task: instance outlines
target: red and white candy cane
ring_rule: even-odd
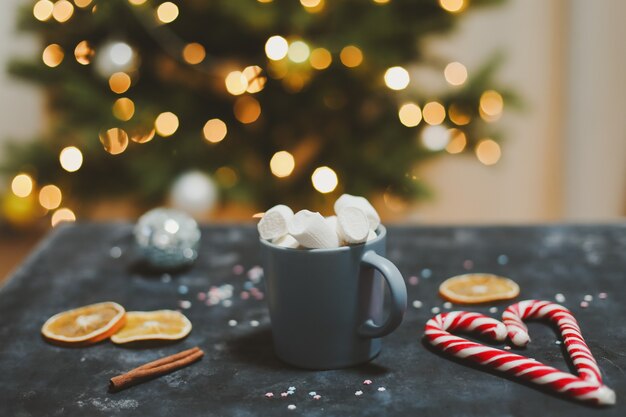
[[[444,352],[463,359],[470,360],[478,364],[514,377],[540,385],[582,401],[589,401],[602,405],[615,404],[615,393],[606,386],[573,375],[543,364],[535,360],[513,353],[483,345],[452,334],[449,331],[474,331],[499,342],[504,341],[506,337],[506,327],[502,322],[478,313],[459,311],[439,314],[426,322],[425,336],[430,344]]]
[[[595,359],[583,338],[577,321],[568,309],[558,304],[547,301],[533,300],[525,300],[510,306],[504,311],[502,318],[507,328],[508,336],[514,345],[524,347],[530,340],[528,329],[523,320],[547,318],[557,326],[563,338],[563,342],[578,374],[583,379],[601,385],[602,379],[600,370]]]

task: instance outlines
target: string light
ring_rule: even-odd
[[[340,53],[340,59],[343,64],[347,67],[351,68],[359,66],[363,60],[363,55],[361,50],[357,47],[353,45],[345,46]]]
[[[203,133],[205,138],[208,142],[215,143],[221,142],[226,136],[227,132],[227,126],[221,119],[215,118],[216,119],[211,119],[206,122],[203,128]]]
[[[497,92],[493,90],[488,90],[483,93],[480,98],[479,112],[482,118],[487,121],[490,122],[497,120],[501,116],[503,109],[504,104],[502,96]]]
[[[127,43],[123,42],[117,42],[112,44],[109,50],[109,55],[112,62],[118,66],[125,66],[129,64],[133,58],[133,51],[131,47]]]
[[[467,79],[468,75],[466,67],[462,64],[458,62],[451,62],[445,67],[444,72],[444,77],[448,83],[454,86],[458,86],[463,84]]]
[[[410,77],[408,71],[402,67],[398,66],[389,68],[385,73],[384,78],[385,83],[387,87],[393,90],[401,90],[405,89],[408,85],[410,81]]]
[[[33,14],[36,19],[40,21],[45,21],[49,20],[52,15],[54,5],[51,1],[47,0],[41,0],[36,2],[33,8]]]
[[[447,128],[441,125],[437,125],[433,126],[428,126],[423,129],[421,139],[423,146],[427,149],[434,152],[439,151],[445,149],[449,142],[450,138],[450,134]]]
[[[455,124],[459,126],[467,125],[471,121],[471,117],[458,106],[455,104],[451,104],[448,110],[448,115],[451,121]]]
[[[129,143],[129,138],[127,133],[123,129],[117,128],[111,128],[99,134],[99,139],[105,150],[107,152],[112,155],[117,155],[123,153],[126,149]]]
[[[261,114],[261,108],[260,104],[257,100],[252,97],[248,96],[244,96],[236,100],[234,106],[234,112],[235,116],[241,123],[248,124],[255,122],[259,118]]]
[[[226,76],[225,81],[225,85],[228,92],[233,95],[240,95],[246,92],[248,85],[248,81],[244,74],[240,71],[232,71]]]
[[[134,5],[136,6],[146,4],[144,3],[148,0],[128,0],[130,4]]]
[[[448,131],[449,132],[450,140],[445,149],[448,153],[453,154],[457,154],[463,152],[465,149],[467,144],[467,140],[466,136],[464,132],[458,129],[453,128]]]
[[[501,150],[499,144],[491,139],[485,139],[480,141],[476,147],[475,152],[478,159],[483,164],[488,166],[496,164],[499,160],[501,156]]]
[[[39,198],[38,198],[40,205],[46,209],[51,210],[55,209],[61,205],[62,199],[62,195],[61,191],[57,186],[53,185],[47,185],[42,187],[39,193]]]
[[[311,53],[309,59],[310,63],[313,68],[318,70],[322,70],[330,66],[332,61],[332,57],[330,53],[327,49],[323,48],[315,48]]]
[[[61,46],[57,44],[50,44],[43,50],[42,57],[44,64],[48,66],[53,68],[58,66],[63,60],[64,56],[64,52]]]
[[[238,176],[234,169],[228,166],[224,166],[216,169],[215,175],[218,181],[223,187],[228,188],[232,187],[236,184],[238,180]]]
[[[381,5],[389,3],[390,0],[373,0],[374,3]]]
[[[280,151],[275,153],[272,157],[270,161],[270,169],[273,175],[280,178],[288,177],[293,171],[295,167],[295,160],[292,154],[286,151]]]
[[[154,137],[156,132],[155,129],[151,129],[147,132],[143,129],[136,129],[129,134],[129,138],[134,142],[142,144],[151,141]]]
[[[157,11],[157,17],[161,22],[166,23],[171,23],[177,18],[179,14],[179,10],[177,5],[173,3],[168,1],[163,3],[158,6]]]
[[[269,3],[270,3],[274,0],[256,0],[260,3],[266,4]]]
[[[112,110],[114,116],[119,120],[126,121],[130,120],[133,116],[135,111],[135,107],[134,103],[131,99],[124,97],[117,99],[114,103]]]
[[[256,93],[260,91],[264,88],[267,78],[260,75],[262,71],[261,67],[255,65],[246,67],[242,72],[248,83],[248,88],[247,86],[246,92],[251,93]]]
[[[155,127],[156,133],[163,137],[167,137],[173,135],[179,127],[179,119],[174,113],[170,112],[164,112],[159,114],[155,120]]]
[[[429,102],[424,106],[423,111],[423,115],[424,121],[430,125],[439,125],[444,121],[446,113],[443,105],[437,102]]]
[[[278,35],[270,37],[267,41],[265,45],[265,52],[267,57],[271,60],[277,61],[282,59],[286,57],[289,50],[289,45],[286,39]]]
[[[415,103],[410,102],[402,105],[397,113],[402,124],[408,127],[412,127],[416,126],[421,122],[422,118],[422,113],[420,107]]]
[[[337,187],[338,183],[338,179],[336,174],[334,170],[327,166],[317,167],[313,173],[311,177],[312,183],[314,188],[319,192],[324,194],[332,192]]]
[[[34,186],[34,181],[28,174],[22,173],[15,176],[12,181],[11,186],[12,192],[17,196],[23,198],[28,197],[31,193]]]
[[[309,46],[303,41],[298,40],[294,42],[289,45],[288,52],[288,56],[291,61],[295,63],[301,63],[305,61],[309,58],[310,52]]]
[[[453,13],[458,13],[464,10],[466,6],[465,1],[463,0],[439,0],[439,3],[442,8],[447,11]]]
[[[75,48],[74,53],[75,58],[78,63],[82,65],[86,65],[90,64],[91,60],[94,55],[94,51],[86,40],[82,40],[84,41],[79,42]]]
[[[131,79],[129,75],[123,72],[116,72],[110,76],[109,81],[109,85],[111,90],[117,94],[121,94],[125,92],[130,88],[131,84]]]
[[[60,152],[59,159],[61,165],[63,169],[69,172],[74,172],[78,171],[81,167],[83,163],[83,156],[81,151],[77,147],[73,146],[70,146],[65,148]]]
[[[188,43],[184,48],[182,52],[183,59],[188,63],[193,65],[201,63],[206,57],[206,52],[204,46],[198,43]]]
[[[57,22],[62,23],[68,21],[72,17],[74,10],[73,4],[66,0],[59,0],[54,4],[53,8],[52,15]]]
[[[307,12],[312,13],[317,13],[321,12],[324,8],[325,4],[325,0],[300,0],[300,2]]]
[[[92,0],[74,0],[75,5],[80,8],[85,8],[89,6],[92,2]]]
[[[54,212],[51,219],[51,223],[52,227],[56,227],[58,225],[63,222],[72,222],[76,221],[76,216],[73,211],[68,208],[60,208]]]

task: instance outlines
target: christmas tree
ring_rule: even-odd
[[[47,93],[50,122],[45,135],[28,142],[14,142],[5,149],[2,168],[13,179],[12,192],[19,198],[39,198],[40,205],[52,212],[61,205],[67,209],[57,218],[71,218],[85,200],[129,196],[146,207],[164,201],[176,177],[200,169],[214,180],[222,202],[242,202],[260,210],[280,202],[297,207],[321,208],[343,191],[367,196],[384,195],[392,199],[415,199],[428,191],[413,172],[423,159],[444,153],[475,152],[483,164],[496,163],[500,150],[492,123],[499,119],[509,94],[492,83],[498,58],[469,73],[463,64],[425,52],[424,39],[429,35],[449,32],[469,9],[498,2],[491,0],[226,0],[151,1],[141,0],[40,0],[23,11],[19,27],[42,38],[42,54],[34,60],[12,62],[11,74],[41,84]],[[411,76],[417,66],[436,68],[450,88],[435,96]]]

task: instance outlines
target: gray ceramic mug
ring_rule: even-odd
[[[407,293],[405,282],[397,267],[385,257],[386,229],[381,225],[377,231],[377,237],[367,243],[331,249],[319,249],[307,250],[283,248],[261,239],[262,257],[264,269],[266,292],[270,313],[275,351],[278,357],[285,362],[298,367],[312,369],[335,369],[366,362],[377,356],[381,349],[381,338],[395,330],[401,322],[406,309]],[[388,318],[383,319],[384,286],[386,282],[390,290],[390,305]]]

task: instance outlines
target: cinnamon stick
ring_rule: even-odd
[[[133,369],[127,373],[116,376],[110,379],[110,391],[118,391],[145,381],[177,370],[193,363],[202,357],[204,353],[198,346],[190,349],[150,362]]]

